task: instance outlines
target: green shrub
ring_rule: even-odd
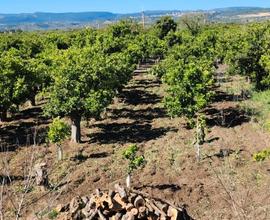
[[[123,153],[123,157],[128,160],[129,160],[128,170],[128,174],[131,174],[133,170],[134,170],[141,166],[145,161],[144,157],[142,156],[136,156],[138,149],[137,145],[134,144],[134,145],[129,146]]]
[[[261,161],[263,161],[270,158],[270,149],[264,149],[266,150],[259,151],[259,152],[254,154],[253,157],[254,160],[258,162]]]
[[[58,215],[58,212],[57,211],[53,209],[54,210],[51,210],[48,214],[48,218],[51,219],[56,219]]]
[[[134,145],[130,145],[123,153],[123,157],[129,161],[128,166],[127,172],[128,174],[126,180],[127,189],[131,187],[131,176],[132,172],[144,164],[145,161],[144,156],[137,156],[138,149],[137,145],[133,144]]]
[[[54,119],[52,123],[49,127],[48,138],[50,142],[54,143],[58,143],[62,142],[65,138],[67,138],[70,132],[70,129],[68,125],[62,120],[58,117]]]
[[[58,117],[54,119],[52,123],[49,127],[48,138],[50,142],[56,144],[57,150],[57,158],[58,160],[62,160],[63,158],[63,150],[61,144],[64,140],[66,138],[67,138],[70,133],[70,129],[68,124],[67,124],[62,120]]]
[[[265,90],[267,91],[257,92],[253,92],[251,98],[243,103],[241,106],[241,107],[246,113],[249,117],[252,117],[258,121],[261,126],[266,130],[270,132],[270,90]]]

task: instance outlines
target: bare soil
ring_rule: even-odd
[[[82,123],[83,144],[78,145],[67,142],[64,143],[64,161],[56,162],[56,146],[45,144],[46,127],[50,121],[42,117],[40,106],[23,111],[10,122],[2,124],[0,128],[2,142],[0,156],[5,163],[1,163],[0,180],[8,179],[2,187],[3,191],[3,212],[6,219],[15,219],[14,214],[22,197],[23,199],[22,219],[48,219],[48,213],[60,203],[67,203],[76,195],[86,195],[91,193],[95,188],[108,189],[118,182],[124,183],[126,172],[127,163],[122,157],[123,150],[131,144],[136,143],[147,161],[146,165],[135,172],[132,178],[134,188],[141,190],[155,197],[168,200],[175,204],[186,207],[189,214],[196,219],[270,219],[270,160],[259,163],[252,161],[252,155],[258,151],[268,147],[270,142],[270,135],[262,130],[256,122],[250,121],[248,116],[239,107],[240,99],[235,99],[235,95],[229,95],[222,89],[226,82],[221,87],[217,88],[218,96],[206,110],[208,127],[207,140],[202,149],[203,157],[200,163],[196,163],[195,150],[192,146],[194,131],[187,128],[185,120],[181,118],[170,119],[161,104],[165,89],[158,79],[148,74],[146,70],[147,66],[143,66],[135,72],[130,83],[109,107],[101,120]],[[25,194],[23,187],[28,168],[32,166],[31,157],[36,163],[40,161],[47,162],[51,188],[42,190],[34,186]],[[32,145],[35,139],[36,146]],[[37,139],[33,138],[35,132]]]

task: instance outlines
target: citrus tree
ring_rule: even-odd
[[[123,157],[128,160],[128,166],[127,170],[128,176],[127,174],[126,182],[127,188],[130,188],[131,186],[131,176],[133,171],[137,169],[144,164],[145,160],[143,156],[137,156],[138,149],[137,145],[133,144],[135,145],[130,145],[123,153]]]
[[[48,134],[48,140],[52,143],[56,144],[57,150],[57,158],[59,161],[63,159],[63,153],[62,142],[66,139],[70,132],[70,129],[68,124],[67,124],[62,120],[58,117],[52,120],[54,121],[50,124]]]
[[[55,56],[55,61],[53,71],[51,75],[53,82],[47,90],[48,94],[48,102],[44,108],[45,114],[49,116],[66,116],[70,117],[72,126],[71,140],[78,143],[81,139],[80,125],[82,117],[98,117],[103,110],[110,104],[117,90],[122,84],[127,82],[132,72],[134,67],[128,63],[129,60],[122,54],[114,54],[114,56],[110,56],[102,53],[98,53],[91,48],[76,49],[70,48],[70,49],[58,52]]]

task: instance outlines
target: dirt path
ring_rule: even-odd
[[[154,122],[163,118],[166,117],[164,109],[161,106],[162,95],[158,93],[160,88],[161,83],[156,79],[147,73],[147,69],[151,67],[151,65],[142,65],[134,74],[133,78],[127,87],[123,91],[121,95],[117,98],[115,103],[108,108],[107,117],[106,119],[93,124],[93,128],[100,128],[97,130],[93,130],[89,135],[90,139],[90,143],[111,144],[126,144],[130,143],[143,144],[148,141],[159,138],[172,128],[166,127],[154,128]]]

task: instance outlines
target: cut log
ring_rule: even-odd
[[[127,212],[124,216],[123,214],[122,220],[135,220],[135,216],[130,212]]]
[[[131,193],[130,193],[128,197],[128,201],[133,204],[134,204],[134,202],[136,198],[138,195],[139,194]]]
[[[127,205],[127,204],[122,198],[119,193],[116,193],[114,197],[113,198],[114,202],[115,200],[120,206],[121,204],[122,209],[124,209]]]
[[[95,214],[96,209],[88,209],[87,205],[86,207],[82,209],[82,213],[86,219],[87,218],[90,217],[94,212]]]
[[[162,215],[160,218],[160,220],[166,220],[167,218],[167,217]]]
[[[130,214],[134,216],[138,215],[138,211],[139,213],[138,209],[134,208],[132,208],[130,212]]]
[[[119,212],[115,214],[112,218],[112,220],[120,220],[122,217],[122,213]]]
[[[124,188],[125,187],[120,186],[119,184],[115,184],[115,187],[116,193],[117,191],[122,199],[126,199],[127,198],[127,194]]]
[[[157,207],[165,213],[167,213],[168,209],[168,205],[164,203],[161,203],[160,201],[156,201],[154,202]]]
[[[86,196],[84,196],[80,198],[82,199],[82,200],[85,205],[89,202],[89,198]]]
[[[178,216],[178,210],[170,206],[169,207],[167,213],[167,214],[171,219],[172,220],[177,220]]]
[[[70,204],[69,208],[70,206],[70,213],[72,214],[76,213],[79,209],[84,208],[83,206],[83,202],[81,198],[82,197],[77,196],[75,197],[71,200]]]
[[[115,191],[109,190],[108,194],[111,199],[114,197],[115,193]]]
[[[149,212],[154,212],[154,211],[150,204],[147,203],[145,204]]]
[[[152,197],[148,194],[143,192],[141,192],[137,190],[132,189],[132,192],[142,196],[146,198]],[[169,201],[167,200],[162,200],[162,202],[167,204],[172,207],[176,209],[180,212],[184,211],[182,210],[184,209],[182,209],[178,207],[177,207]],[[156,199],[155,197],[155,200],[161,201],[160,199]]]
[[[96,189],[95,193],[96,191],[96,196],[101,197],[102,195],[101,191],[99,190],[101,189]]]
[[[142,207],[140,206],[145,206],[145,201],[142,196],[138,195],[140,196],[137,196],[134,202],[134,206],[137,208]]]
[[[146,194],[141,192],[137,193],[132,190],[127,191],[122,187],[118,184],[115,185],[116,191],[100,191],[98,188],[93,195],[92,193],[88,198],[87,196],[83,197],[78,196],[72,199],[67,209],[60,205],[57,208],[58,212],[68,212],[69,219],[78,220],[84,219],[87,220],[95,219],[106,220],[106,219],[113,220],[133,220],[138,219],[161,220],[166,220],[170,219],[174,220],[181,219],[191,219],[187,214],[184,209],[179,208],[169,203],[159,199],[154,199],[150,196]]]
[[[146,215],[146,207],[142,206],[140,208],[139,206],[139,211],[138,218],[141,219],[145,219]]]
[[[146,207],[142,206],[140,207],[139,208],[139,213],[145,213],[146,211]]]
[[[90,220],[94,219],[97,214],[98,210],[96,209],[91,215],[88,219],[89,220]]]
[[[105,216],[102,214],[100,210],[98,210],[98,214],[100,218],[100,220],[106,220]]]
[[[132,203],[128,203],[125,208],[128,212],[129,211],[134,208],[134,205]]]
[[[166,213],[158,208],[151,200],[147,199],[146,198],[147,203],[152,207],[154,211],[158,216],[163,216],[161,215],[166,216]]]

